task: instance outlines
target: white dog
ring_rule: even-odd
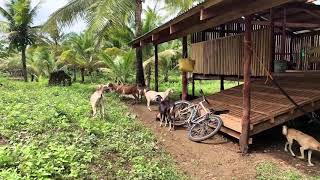
[[[161,96],[162,97],[162,101],[166,100],[170,94],[172,94],[174,91],[170,88],[168,89],[164,92],[160,92],[152,91],[148,91],[145,89],[144,91],[147,102],[147,109],[148,107],[149,111],[152,111],[150,107],[150,105],[151,101],[155,102],[157,100],[157,96]]]
[[[104,112],[104,96],[103,94],[107,87],[102,85],[99,85],[97,89],[91,96],[90,101],[92,108],[92,116],[95,117],[98,110],[100,113],[102,118],[104,118],[105,113]]]

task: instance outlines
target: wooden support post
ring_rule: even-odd
[[[244,75],[243,96],[243,109],[242,126],[242,130],[240,138],[240,151],[243,153],[248,153],[248,149],[250,130],[250,111],[251,107],[250,96],[250,82],[251,66],[252,54],[253,56],[252,47],[252,15],[245,17],[245,27],[244,48],[244,72],[243,77]]]
[[[283,17],[282,26],[282,30],[281,45],[281,60],[285,60],[285,53],[286,37],[286,8],[283,8]]]
[[[182,72],[182,99],[185,100],[187,99],[188,91],[188,87],[187,72]],[[184,36],[182,40],[182,47],[183,45],[182,54],[183,58],[187,58],[188,56],[187,38],[187,36]]]
[[[294,40],[294,36],[291,36],[290,41],[290,61],[292,65],[292,69],[294,67],[293,64],[294,59],[292,58],[294,58],[293,55],[293,50],[294,52],[293,48],[294,42],[293,44]],[[295,70],[294,68],[293,70]]]
[[[311,36],[311,40],[310,38],[311,42],[311,48],[314,48],[315,46],[315,40],[314,42],[315,38],[314,37],[316,36]],[[316,68],[316,64],[318,63],[311,63],[311,68],[310,66],[311,70],[318,70]],[[308,56],[307,58],[309,58]]]
[[[226,30],[225,25],[220,25],[220,30],[221,30],[219,34],[220,37],[225,37],[226,33],[225,32]],[[227,30],[228,30],[228,29],[227,28]]]
[[[205,41],[206,39],[206,31],[202,31],[201,34],[201,41]]]
[[[225,37],[226,33],[224,32],[226,28],[226,26],[224,25],[222,25],[220,26],[221,30],[220,35],[219,33],[220,38]],[[220,91],[223,91],[224,89],[224,76],[222,76],[224,75],[220,76]]]
[[[157,91],[159,91],[159,86],[158,79],[159,75],[158,66],[158,46],[156,43],[154,46],[154,53],[155,65],[154,63],[155,67],[154,66],[155,70],[154,69],[155,76],[155,91],[159,92]]]
[[[271,45],[270,52],[270,59],[271,57],[270,64],[270,72],[274,72],[274,68],[275,54],[275,36],[274,29],[275,31],[274,24],[274,16],[273,9],[270,9],[270,41]]]
[[[220,76],[220,91],[223,91],[225,89],[224,86],[224,76],[222,76],[224,75]]]

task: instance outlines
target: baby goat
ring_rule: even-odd
[[[147,102],[147,108],[151,111],[152,111],[150,107],[150,105],[151,101],[155,101],[158,99],[156,99],[159,95],[162,99],[162,101],[166,100],[169,96],[171,94],[174,92],[173,90],[169,88],[169,90],[168,88],[165,92],[161,92],[151,91],[150,89],[148,92],[146,88],[144,91],[144,92]]]
[[[162,127],[163,120],[164,122],[165,120],[165,125],[166,127],[168,123],[169,125],[169,131],[174,130],[174,117],[175,119],[174,110],[175,105],[174,103],[169,101],[170,100],[163,100],[163,98],[159,95],[156,96],[156,100],[159,104],[160,120],[160,127]]]
[[[95,117],[97,113],[97,111],[99,111],[101,115],[101,118],[104,118],[105,113],[104,110],[104,96],[103,94],[107,87],[102,85],[99,85],[99,86],[95,92],[91,95],[90,101],[92,108],[92,116]]]

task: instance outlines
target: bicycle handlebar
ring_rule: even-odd
[[[207,102],[205,103],[210,104],[208,100],[206,98],[204,94],[202,89],[200,90],[200,94],[202,97],[204,102]]]

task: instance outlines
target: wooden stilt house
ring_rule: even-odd
[[[286,122],[292,119],[304,115],[287,98],[281,91],[270,82],[265,80],[268,73],[272,73],[291,98],[308,112],[320,109],[320,65],[320,58],[317,49],[320,45],[320,6],[306,0],[207,0],[159,27],[130,42],[133,48],[140,47],[150,43],[155,45],[155,67],[156,87],[158,87],[157,44],[180,38],[183,39],[183,56],[188,57],[187,38],[191,39],[190,57],[196,61],[193,77],[193,81],[201,79],[221,79],[222,91],[209,97],[212,108],[230,109],[230,113],[222,116],[224,124],[222,131],[240,140],[241,151],[246,152],[252,136],[263,131]],[[224,90],[222,81],[226,79],[241,79],[243,84],[232,89]],[[188,82],[185,72],[182,76],[183,85],[182,89],[183,97],[186,97]]]

